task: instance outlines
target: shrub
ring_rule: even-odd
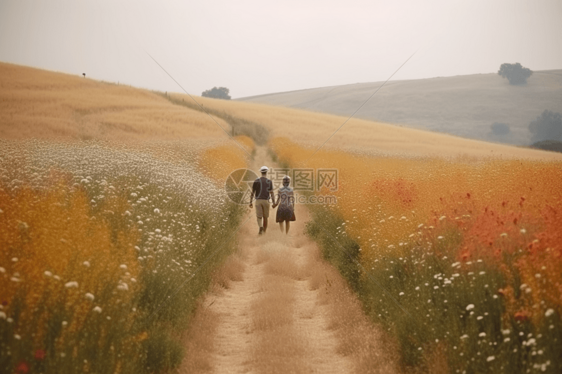
[[[539,149],[557,152],[562,152],[562,141],[550,140],[545,140],[543,141],[537,142],[531,145],[531,147]]]
[[[529,124],[529,130],[532,134],[532,142],[537,142],[545,140],[562,140],[562,117],[560,113],[553,112],[548,110],[544,110],[542,114]]]

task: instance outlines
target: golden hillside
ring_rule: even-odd
[[[403,127],[384,123],[352,118],[326,143],[325,148],[337,148],[347,151],[375,155],[457,157],[462,156],[516,158],[552,160],[562,160],[562,154],[468,139],[445,134]],[[245,102],[217,100],[206,98],[196,98],[204,107],[225,111],[237,117],[241,117],[263,125],[270,129],[271,137],[286,137],[301,144],[317,148],[349,118],[297,109]],[[187,100],[186,95],[175,95],[175,97]]]
[[[217,124],[230,132],[230,126],[223,120],[214,116],[214,121],[205,113],[180,105],[176,105],[162,95],[147,90],[97,81],[85,78],[4,63],[0,63],[0,138],[8,139],[39,138],[47,139],[54,138],[82,140],[92,139],[120,141],[202,139],[227,139],[227,135]],[[492,157],[561,160],[562,154],[466,139],[448,135],[353,118],[346,123],[336,135],[327,142],[325,147],[376,155],[427,156],[456,157],[460,156],[479,157]],[[286,137],[302,144],[317,147],[321,144],[346,121],[347,117],[317,113],[262,104],[195,97],[204,107],[256,123],[269,129],[271,137]],[[192,102],[192,98],[182,94],[172,94],[176,102]]]
[[[163,96],[146,90],[92,80],[85,78],[4,63],[0,63],[0,138],[9,139],[35,138],[48,139],[90,139],[120,141],[155,140],[175,140],[187,138],[220,137],[227,138],[223,131],[203,113],[173,104]],[[227,130],[229,126],[220,119],[215,119]]]

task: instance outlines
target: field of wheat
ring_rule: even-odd
[[[335,168],[339,170],[338,206],[313,208],[315,218],[309,226],[309,234],[322,243],[326,255],[361,296],[365,308],[375,322],[385,325],[400,344],[403,366],[425,367],[430,372],[483,373],[543,372],[558,373],[562,368],[562,276],[562,163],[545,161],[460,158],[453,160],[430,158],[367,157],[334,150],[322,150],[312,157],[314,149],[301,146],[285,138],[275,138],[271,144],[279,159],[286,164],[318,168]]]

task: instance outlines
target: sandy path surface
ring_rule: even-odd
[[[297,204],[295,213],[298,220],[292,224],[289,235],[282,234],[275,221],[276,210],[270,210],[270,223],[267,233],[261,237],[257,235],[258,228],[254,211],[248,212],[249,218],[239,231],[239,252],[229,258],[217,276],[216,284],[206,297],[198,311],[186,340],[187,352],[180,373],[204,372],[225,373],[309,373],[394,372],[394,358],[384,352],[381,333],[371,326],[361,311],[360,305],[336,270],[322,260],[317,247],[304,233],[305,223],[308,219],[307,207]],[[255,156],[258,164],[273,165],[262,147]]]

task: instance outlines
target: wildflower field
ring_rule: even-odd
[[[217,265],[235,249],[235,241],[231,240],[241,216],[241,208],[228,200],[219,181],[224,164],[238,168],[247,166],[247,154],[230,143],[204,144],[200,142],[147,142],[140,145],[120,145],[92,142],[79,143],[31,140],[21,141],[0,140],[0,324],[0,373],[152,373],[167,372],[181,364],[183,349],[181,339],[200,295],[207,289]],[[240,139],[250,149],[254,146],[250,139]]]
[[[312,157],[314,149],[301,146],[286,138],[275,138],[270,145],[281,162],[293,167],[338,168],[338,206],[312,206],[313,219],[308,225],[308,233],[321,244],[325,257],[338,268],[361,298],[364,308],[374,322],[382,324],[398,343],[403,369],[436,373],[522,373],[535,372],[560,373],[562,367],[562,163],[512,159],[463,157],[450,158],[376,157],[323,149]]]

